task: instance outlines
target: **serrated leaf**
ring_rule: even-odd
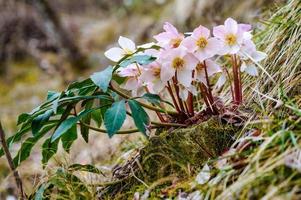
[[[149,125],[150,121],[148,116],[144,109],[141,106],[136,100],[128,100],[128,103],[132,113],[132,117],[136,126],[140,132],[146,134],[146,127]]]
[[[82,136],[86,143],[87,142],[88,144],[89,138],[89,127],[82,125],[80,125],[80,132]],[[86,124],[90,125],[91,121],[91,113],[90,113],[86,114],[86,115],[82,117],[81,121]],[[87,110],[91,109],[93,105],[93,101],[88,101],[85,106],[85,110]]]
[[[21,113],[23,114],[19,115],[17,122],[17,126],[18,125],[26,121],[31,115],[27,113]]]
[[[57,152],[59,140],[57,140],[53,142],[51,142],[51,138],[47,138],[49,139],[46,139],[42,146],[42,164],[45,165],[53,155]]]
[[[126,111],[125,102],[126,101],[122,100],[121,101],[113,103],[112,107],[106,110],[104,117],[104,123],[108,133],[109,137],[112,137],[122,126],[125,120],[126,116]]]
[[[39,115],[35,118],[33,119],[32,124],[32,134],[35,136],[43,126],[49,119],[52,115],[53,114],[53,110],[48,110],[44,113]]]
[[[59,97],[61,93],[53,91],[48,91],[47,94],[47,101],[49,101],[54,100],[54,99]]]
[[[74,125],[61,137],[62,145],[64,149],[68,154],[70,150],[70,148],[73,143],[77,138],[77,128],[76,124]]]
[[[110,82],[112,78],[113,68],[112,66],[108,66],[107,68],[100,72],[95,73],[90,77],[91,79],[94,83],[96,85],[105,92],[106,92]]]
[[[68,167],[69,172],[70,171],[84,171],[92,173],[101,174],[103,173],[100,170],[94,166],[89,164],[85,165],[78,164],[74,164]]]

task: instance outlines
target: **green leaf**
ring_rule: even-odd
[[[170,102],[162,100],[159,95],[150,93],[146,93],[140,98],[142,98],[153,104],[157,105],[158,107],[160,104],[160,102],[166,103],[167,104],[173,107],[174,107]]]
[[[74,164],[68,167],[69,172],[70,171],[84,171],[92,173],[101,174],[103,173],[100,170],[94,166],[89,164],[85,165],[78,164]]]
[[[83,138],[86,142],[87,144],[89,140],[89,127],[86,126],[81,124],[80,127],[80,132]],[[86,114],[86,115],[82,117],[81,121],[86,124],[90,125],[91,121],[91,113],[90,113]],[[90,100],[91,101],[87,101],[85,106],[85,110],[88,110],[92,108],[94,102]]]
[[[54,99],[59,97],[61,93],[53,91],[48,91],[47,94],[47,100],[49,101],[54,100]]]
[[[37,117],[33,119],[32,124],[32,132],[34,136],[38,133],[38,132],[49,119],[52,115],[53,114],[53,110],[47,110],[46,112],[37,116]]]
[[[102,125],[102,118],[103,118],[102,116],[101,109],[97,109],[99,110],[96,110],[91,113],[91,117],[96,124],[98,128],[99,127]]]
[[[146,128],[150,123],[149,117],[148,116],[144,109],[141,106],[136,100],[128,100],[128,103],[132,113],[132,117],[136,126],[140,132],[144,133],[146,136]]]
[[[40,131],[35,137],[31,137],[26,139],[22,144],[20,149],[15,157],[14,156],[13,162],[16,167],[20,165],[19,164],[30,156],[31,151],[33,147],[39,140],[40,139],[49,131],[55,126],[55,124],[51,124],[47,126],[46,126],[42,129]]]
[[[30,118],[31,115],[27,113],[21,113],[23,114],[19,115],[17,122],[17,126],[18,125],[24,122],[29,118]]]
[[[106,92],[110,82],[112,78],[113,68],[111,65],[104,70],[100,72],[95,73],[90,77],[91,79],[94,83],[96,85],[100,88],[105,92]]]
[[[131,64],[133,63],[137,63],[141,65],[145,65],[149,64],[155,60],[156,60],[156,57],[155,57],[148,55],[135,55],[131,57],[126,59],[119,64],[122,67],[126,67]]]
[[[51,142],[53,142],[57,140],[59,138],[69,130],[73,127],[72,126],[76,124],[79,119],[77,118],[79,117],[73,117],[73,116],[69,118],[62,122],[60,125],[55,131],[51,138]]]
[[[53,155],[57,152],[59,140],[57,140],[53,142],[52,143],[51,138],[47,138],[49,139],[46,139],[42,146],[42,164],[45,165]]]
[[[39,188],[35,194],[34,200],[44,200],[44,194],[45,190],[49,187],[49,184],[42,184]]]
[[[125,102],[126,101],[122,100],[121,101],[113,103],[112,107],[108,109],[105,113],[104,119],[104,123],[108,133],[109,137],[111,137],[120,129],[123,124],[126,117],[126,111]]]
[[[66,152],[69,153],[70,149],[70,148],[73,143],[77,138],[77,127],[75,123],[61,138],[62,144],[63,147]]]

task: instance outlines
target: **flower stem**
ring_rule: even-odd
[[[231,57],[232,61],[233,73],[234,89],[234,104],[239,105],[240,103],[240,91],[239,78],[238,69],[236,61],[236,55],[232,55]]]
[[[173,81],[174,86],[176,93],[176,94],[180,107],[183,113],[184,111],[185,113],[185,110],[183,102],[181,98],[180,97],[179,92],[179,88],[177,79],[177,75],[172,79]]]
[[[168,84],[167,88],[169,93],[171,97],[175,107],[179,114],[180,112],[181,114],[181,111],[178,105],[174,95],[172,91],[171,85],[170,84],[168,80],[167,84]]]
[[[159,108],[146,104],[138,101],[139,104],[144,107],[150,110],[157,111],[162,113],[166,113],[172,115],[178,114],[176,113],[178,112],[163,110]],[[115,88],[114,87],[112,84],[110,84],[109,89],[110,89],[119,95],[126,99],[130,99],[132,98],[128,95],[122,92]]]

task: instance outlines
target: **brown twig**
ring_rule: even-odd
[[[0,139],[3,149],[5,153],[6,158],[8,162],[9,166],[13,172],[14,177],[16,182],[17,187],[19,191],[20,199],[23,200],[25,199],[25,195],[24,194],[22,181],[17,170],[16,169],[14,165],[13,160],[8,148],[5,137],[5,133],[2,127],[1,120],[0,123]]]

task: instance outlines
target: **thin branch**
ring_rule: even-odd
[[[162,113],[166,113],[172,115],[178,114],[177,112],[164,110],[161,109],[147,104],[140,102],[138,102],[140,105],[150,110],[157,111]],[[126,99],[131,99],[131,96],[128,95],[122,92],[115,88],[114,88],[112,84],[111,83],[109,89],[110,89],[115,92],[119,95]]]
[[[17,170],[16,169],[14,165],[13,160],[8,148],[5,137],[5,133],[2,127],[1,120],[0,123],[0,140],[4,151],[8,162],[9,166],[13,172],[14,177],[16,182],[17,187],[19,191],[20,199],[22,200],[26,199],[25,198],[23,187],[22,181]]]

